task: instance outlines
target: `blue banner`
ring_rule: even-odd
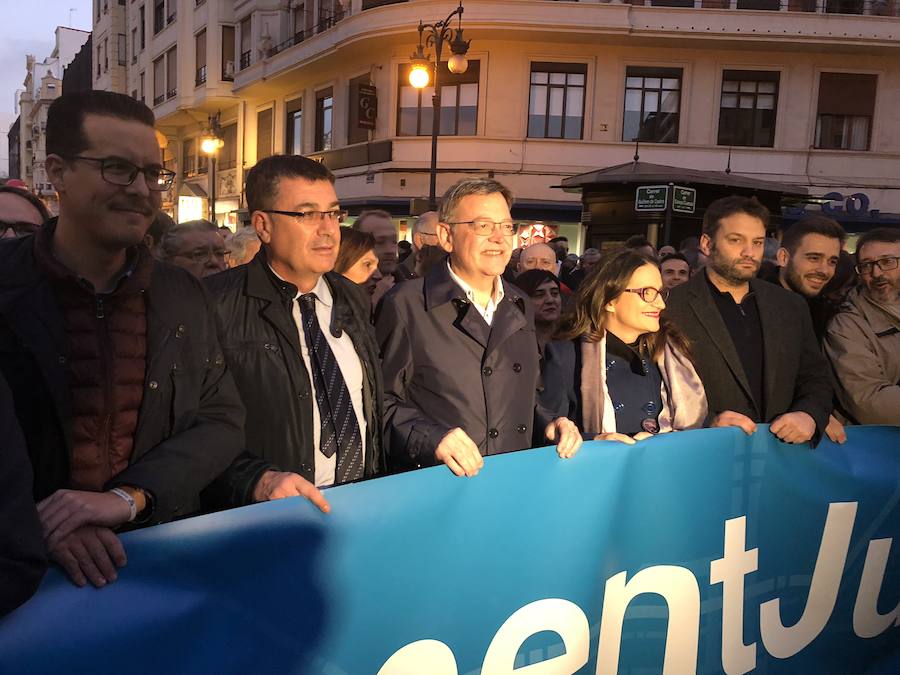
[[[301,499],[283,500],[178,522],[123,535],[129,561],[114,584],[101,590],[76,588],[52,571],[33,600],[0,623],[0,672],[21,675],[43,673],[295,673],[409,675],[616,673],[900,673],[900,554],[891,542],[900,532],[900,427],[853,427],[843,447],[825,441],[816,449],[780,444],[763,425],[751,438],[732,428],[666,434],[632,446],[606,442],[587,443],[571,460],[559,460],[551,447],[488,458],[479,476],[464,480],[439,467],[328,490],[333,512],[325,516]]]

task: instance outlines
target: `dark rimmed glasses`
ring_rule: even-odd
[[[646,303],[651,304],[656,301],[659,297],[663,295],[663,290],[652,287],[642,287],[644,288],[630,289],[624,289],[624,292],[627,292],[636,294]]]
[[[176,173],[162,167],[151,166],[147,167],[140,167],[126,160],[115,157],[98,158],[94,157],[70,155],[65,159],[95,162],[99,163],[101,175],[104,181],[113,185],[124,187],[131,185],[139,173],[143,173],[148,189],[159,192],[167,191],[172,185],[176,177]]]
[[[900,257],[896,256],[886,256],[876,260],[860,263],[855,266],[855,271],[860,275],[870,275],[874,270],[874,266],[877,265],[881,271],[887,271],[896,269],[900,260]]]
[[[282,215],[292,217],[300,224],[317,224],[322,222],[326,219],[335,221],[339,224],[344,222],[348,215],[347,211],[336,209],[324,211],[319,210],[299,211],[293,211],[269,209],[260,209],[265,213]]]
[[[469,225],[473,232],[478,236],[486,237],[492,235],[498,228],[503,236],[511,236],[516,234],[521,224],[510,220],[495,221],[485,218],[479,218],[471,221],[463,221],[447,222],[448,225]]]

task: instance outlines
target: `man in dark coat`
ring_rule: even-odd
[[[162,167],[151,110],[129,97],[99,90],[61,96],[49,108],[47,127],[47,171],[60,197],[60,215],[33,235],[0,244],[0,369],[9,384],[34,471],[34,494],[51,559],[63,567],[75,584],[103,586],[115,579],[126,555],[112,528],[167,521],[197,511],[200,491],[232,461],[243,445],[243,409],[218,347],[212,313],[200,282],[181,269],[154,261],[141,242],[174,175]]]
[[[771,423],[771,431],[783,441],[794,443],[817,442],[825,430],[832,407],[832,388],[826,363],[818,347],[806,303],[801,296],[756,278],[763,256],[768,211],[754,199],[734,196],[717,200],[709,206],[704,217],[700,248],[709,259],[705,270],[671,291],[664,314],[687,335],[697,356],[695,365],[706,390],[710,413],[709,426],[738,426],[750,435],[758,423]]]
[[[437,230],[440,246],[450,254],[447,263],[438,264],[425,278],[408,281],[396,287],[385,298],[376,328],[381,349],[385,386],[385,435],[391,448],[392,470],[444,463],[457,475],[475,476],[483,465],[483,456],[531,447],[533,425],[537,422],[549,440],[558,441],[557,450],[565,458],[576,452],[582,440],[573,422],[563,417],[551,420],[540,411],[535,415],[535,395],[539,378],[539,355],[530,299],[500,278],[509,260],[516,228],[510,216],[511,196],[506,188],[494,180],[465,179],[452,186],[443,197]]]
[[[208,496],[221,505],[235,506],[284,497],[303,495],[325,512],[330,507],[319,489],[376,475],[385,468],[381,441],[382,387],[377,347],[369,317],[371,309],[369,297],[362,287],[332,272],[338,252],[342,218],[330,171],[322,164],[303,157],[277,155],[262,160],[250,170],[247,180],[248,209],[263,248],[250,263],[209,278],[206,283],[215,300],[218,330],[228,364],[247,409],[247,449],[211,488]],[[351,443],[345,428],[357,434]],[[308,322],[316,316],[315,327]]]
[[[32,495],[32,472],[23,435],[15,415],[12,393],[0,374],[0,434],[3,440],[3,447],[0,453],[0,618],[26,601],[36,590],[47,568],[47,555],[40,524]]]

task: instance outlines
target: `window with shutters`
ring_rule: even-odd
[[[636,140],[660,143],[678,143],[682,68],[652,68],[628,66],[626,72],[626,82],[622,141],[632,141]]]
[[[224,144],[219,152],[218,161],[218,167],[223,170],[233,169],[236,168],[237,150],[237,124],[230,124],[222,128],[222,137]]]
[[[773,147],[774,143],[780,73],[767,71],[753,71],[725,70],[723,74],[718,135],[718,145],[761,147]]]
[[[222,81],[233,81],[235,70],[235,30],[234,26],[226,25],[222,25]]]
[[[334,104],[333,91],[332,87],[316,92],[315,142],[314,147],[315,151],[325,151],[333,149],[333,110]]]
[[[528,138],[556,138],[581,139],[583,134],[585,84],[587,69],[586,64],[533,62],[531,65],[528,124]]]
[[[154,105],[157,105],[165,100],[165,95],[166,91],[165,84],[165,77],[166,73],[165,66],[165,59],[163,55],[153,61],[153,81]]]
[[[439,135],[476,135],[477,123],[480,65],[479,60],[469,61],[467,71],[461,74],[450,73],[445,62],[441,62],[440,71],[441,99]],[[411,135],[430,136],[432,131],[433,110],[432,99],[434,91],[433,85],[419,90],[409,84],[409,65],[400,65],[399,70],[400,90],[398,100],[398,135]]]
[[[273,108],[268,109],[257,112],[257,162],[262,159],[272,154],[273,123]]]
[[[820,76],[816,127],[814,144],[816,148],[865,151],[870,149],[872,124],[877,86],[877,75],[849,73],[836,73],[822,72]]]
[[[169,99],[177,95],[177,47],[173,47],[166,53],[167,69],[167,81],[166,98]]]
[[[195,85],[199,86],[205,83],[207,79],[206,44],[206,30],[204,29],[195,36],[195,60],[196,66],[195,81]]]
[[[285,153],[291,155],[302,155],[302,142],[303,138],[302,117],[302,98],[297,98],[286,102],[286,117],[285,126],[286,132]]]

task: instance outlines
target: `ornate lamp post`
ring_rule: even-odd
[[[224,141],[221,136],[220,113],[217,111],[216,115],[209,118],[209,132],[201,139],[200,148],[202,152],[210,158],[210,166],[209,181],[210,185],[209,196],[209,221],[217,225],[216,216],[216,178],[217,156],[218,151],[224,146]]]
[[[437,138],[440,124],[441,96],[439,73],[442,51],[445,43],[448,43],[452,54],[447,63],[448,70],[456,75],[467,71],[468,63],[466,56],[470,41],[464,40],[461,19],[464,9],[461,0],[459,6],[442,21],[431,23],[418,23],[419,41],[416,52],[411,56],[412,62],[409,75],[409,84],[417,89],[422,89],[432,82],[434,92],[432,99],[433,107],[429,202],[429,207],[432,211],[437,209],[436,186],[437,160]],[[424,52],[425,47],[434,47],[434,63]],[[450,25],[453,17],[457,17],[458,23],[455,35]]]

